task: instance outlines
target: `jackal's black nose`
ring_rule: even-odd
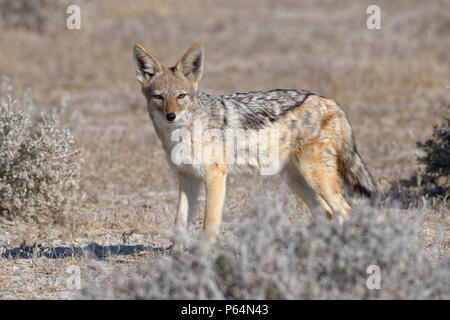
[[[176,114],[172,113],[168,113],[167,115],[166,113],[166,119],[170,122],[174,121],[176,117]]]

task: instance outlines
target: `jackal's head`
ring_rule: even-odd
[[[198,89],[198,83],[201,78],[203,69],[204,53],[203,46],[200,42],[196,42],[180,59],[174,67],[167,68],[162,66],[152,54],[139,44],[136,44],[134,48],[134,60],[136,68],[136,75],[138,80],[142,86],[142,90],[147,100],[148,107],[151,112],[154,110],[164,116],[168,122],[176,121],[178,116],[184,111],[191,110],[195,102],[196,96]]]

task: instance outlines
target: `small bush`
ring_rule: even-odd
[[[425,168],[422,171],[416,172],[408,179],[400,180],[399,184],[394,184],[389,192],[394,198],[399,199],[407,206],[413,204],[417,204],[419,199],[424,198],[441,200],[440,201],[446,203],[449,199],[450,189],[449,177],[450,173],[450,118],[445,118],[440,125],[433,126],[433,134],[431,139],[429,139],[424,143],[418,141],[417,146],[422,149],[425,155],[418,158],[419,163]]]
[[[156,257],[153,262],[130,276],[116,276],[114,285],[104,283],[96,288],[88,286],[84,292],[89,298],[136,299],[430,299],[449,299],[449,259],[445,256],[440,264],[430,263],[431,252],[424,250],[424,243],[419,235],[420,220],[414,217],[403,217],[396,209],[383,214],[371,208],[360,208],[354,212],[354,218],[341,226],[320,216],[298,229],[290,227],[280,209],[267,207],[259,210],[257,215],[235,223],[235,233],[238,239],[222,238],[214,248],[209,248],[201,241],[196,241],[188,247],[188,252]],[[366,269],[372,265],[379,266],[381,273],[381,289],[368,289],[366,283],[369,276]]]
[[[74,138],[68,129],[61,129],[57,127],[57,121],[52,117],[44,113],[39,124],[33,123],[30,115],[22,110],[17,110],[17,101],[13,99],[12,95],[8,94],[0,100],[0,207],[7,215],[26,217],[39,213],[45,214],[60,212],[69,201],[78,187],[81,161],[79,155],[80,151],[74,147]]]

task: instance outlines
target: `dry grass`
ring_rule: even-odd
[[[448,48],[450,25],[447,14],[450,5],[448,1],[378,1],[382,11],[382,30],[369,31],[366,27],[366,9],[370,1],[284,1],[190,1],[188,6],[181,0],[150,1],[140,0],[126,5],[120,0],[76,1],[82,9],[82,30],[68,31],[60,18],[45,20],[50,27],[42,31],[6,26],[2,26],[0,65],[1,73],[11,78],[18,95],[28,87],[32,89],[35,102],[44,109],[56,104],[67,93],[71,95],[70,107],[81,113],[84,120],[80,129],[74,132],[77,144],[83,151],[84,164],[82,170],[80,202],[74,210],[57,221],[22,222],[0,218],[0,243],[4,252],[37,243],[47,248],[84,247],[93,243],[105,246],[122,244],[163,248],[170,244],[165,234],[174,219],[177,197],[176,180],[166,163],[163,151],[145,110],[145,102],[135,77],[131,57],[133,44],[140,41],[166,65],[173,64],[194,41],[203,40],[206,51],[206,64],[201,89],[212,94],[275,88],[298,88],[336,99],[346,112],[355,132],[357,145],[369,168],[387,190],[390,182],[409,177],[417,167],[416,141],[425,141],[431,134],[431,126],[448,114],[450,102]],[[92,259],[67,256],[60,259],[51,259],[34,254],[30,259],[0,259],[0,298],[67,298],[75,294],[59,286],[36,285],[34,279],[13,281],[13,275],[28,273],[42,279],[64,276],[68,264],[88,266]],[[305,206],[283,187],[279,192],[279,177],[256,181],[231,177],[224,218],[223,235],[232,237],[231,217],[251,215],[257,190],[267,190],[285,211],[292,226],[297,226],[311,218]],[[127,270],[151,257],[154,253],[134,253],[130,251],[102,259],[98,262],[113,270]],[[436,229],[449,230],[449,208],[426,209],[428,213],[424,231],[432,237]],[[202,217],[198,210],[191,227],[194,232],[200,230]],[[442,246],[447,251],[449,241],[443,241]]]

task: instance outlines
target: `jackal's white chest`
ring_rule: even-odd
[[[156,112],[150,115],[152,118],[155,130],[162,144],[164,150],[166,154],[166,158],[171,168],[180,173],[186,173],[192,175],[201,177],[204,176],[204,166],[202,162],[194,159],[194,150],[193,127],[186,125],[187,121],[180,120],[180,121],[171,123],[167,122],[161,114]]]

